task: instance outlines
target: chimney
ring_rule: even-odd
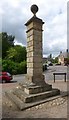
[[[60,54],[62,54],[62,51],[60,51]]]
[[[68,54],[68,49],[66,51]]]

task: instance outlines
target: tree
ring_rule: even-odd
[[[2,59],[0,57],[0,73],[2,70]]]
[[[0,33],[0,41],[3,41],[2,42],[2,58],[5,58],[6,56],[7,49],[8,51],[10,47],[14,46],[14,39],[15,37],[11,35],[9,35],[5,32],[1,32],[3,33]],[[1,40],[1,39],[2,39],[3,40]]]
[[[5,59],[3,59],[2,62],[2,71],[6,71],[12,74],[25,74],[27,71],[27,66],[26,61],[20,62],[22,63],[17,63],[11,60]]]
[[[12,61],[20,63],[21,62],[25,60],[26,60],[26,47],[20,46],[21,45],[17,45],[11,48],[7,51],[7,55],[6,58],[12,60]]]
[[[0,58],[2,58],[2,35],[0,33]]]

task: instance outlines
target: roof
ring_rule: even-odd
[[[68,58],[69,56],[69,52],[62,52],[64,53],[60,53],[59,57],[63,56],[64,58]]]

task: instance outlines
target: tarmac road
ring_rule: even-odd
[[[67,66],[49,66],[47,70],[43,73],[45,75],[45,79],[48,80],[53,80],[54,79],[53,76],[53,72],[66,72],[67,74],[68,70]],[[13,77],[13,81],[11,82],[18,82],[18,83],[25,79],[25,75],[21,74],[22,75],[14,75]],[[64,78],[63,74],[62,76],[56,76],[56,81],[58,79],[59,80],[63,80]]]
[[[68,71],[67,66],[49,66],[48,70],[44,72],[45,76],[45,80],[54,80],[54,78],[53,73],[56,72],[63,72],[68,73]],[[56,75],[56,80],[63,80],[64,79],[64,75]],[[67,76],[68,76],[68,75],[67,74]]]

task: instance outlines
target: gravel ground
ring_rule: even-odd
[[[3,106],[2,117],[5,118],[67,118],[67,97],[61,98],[48,102],[47,102],[43,104],[41,104],[37,106],[27,109],[23,111],[21,111],[14,105],[16,104],[14,104],[9,100],[5,97],[5,102],[3,102]],[[69,101],[69,98],[68,99]]]

